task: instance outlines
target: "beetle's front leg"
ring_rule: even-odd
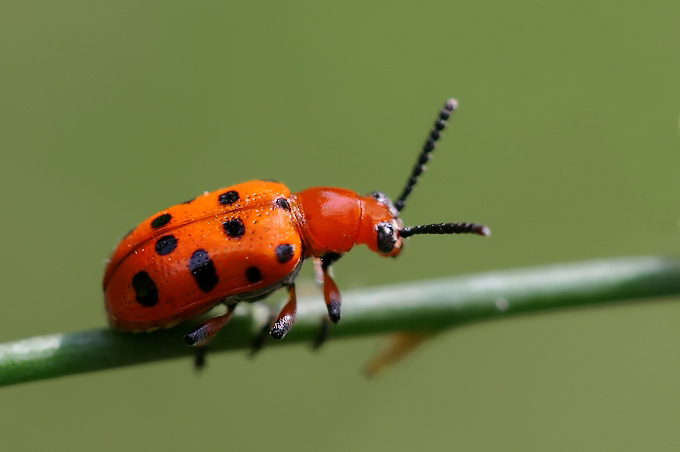
[[[333,323],[337,323],[341,317],[341,296],[338,288],[330,274],[330,266],[340,258],[343,254],[333,253],[324,253],[321,257],[314,260],[314,265],[316,281],[322,285],[324,298],[330,319]]]

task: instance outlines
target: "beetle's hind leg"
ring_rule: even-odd
[[[210,318],[206,320],[193,330],[184,336],[185,343],[190,346],[195,347],[194,362],[194,367],[197,371],[201,371],[206,366],[207,345],[232,317],[236,304],[231,304],[227,306],[227,311],[220,315]]]
[[[208,344],[214,337],[226,324],[232,318],[236,305],[235,303],[227,305],[227,311],[223,314],[212,317],[206,320],[193,330],[188,333],[184,336],[184,340],[187,345],[197,347],[202,347]]]

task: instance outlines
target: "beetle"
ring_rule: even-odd
[[[270,333],[273,338],[282,339],[294,323],[296,310],[295,279],[305,258],[313,258],[330,320],[335,323],[341,318],[341,295],[330,274],[331,266],[355,245],[364,244],[372,251],[382,256],[395,257],[399,255],[407,238],[419,234],[451,234],[468,233],[489,236],[489,228],[476,223],[442,223],[405,227],[399,215],[431,156],[450,115],[457,107],[457,100],[449,99],[440,111],[402,192],[394,202],[379,190],[362,196],[348,189],[325,187],[312,187],[293,194],[282,183],[260,180],[250,181],[209,192],[156,213],[142,222],[123,238],[113,253],[105,271],[103,283],[108,321],[113,328],[126,331],[150,331],[169,327],[203,313],[220,303],[226,305],[226,312],[207,319],[183,337],[189,346],[206,345],[232,316],[237,303],[261,300],[280,288],[287,289],[288,299],[271,326]]]

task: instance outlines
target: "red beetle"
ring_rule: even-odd
[[[314,257],[330,319],[336,323],[340,318],[341,296],[329,272],[329,267],[356,244],[365,244],[378,255],[394,257],[400,253],[406,238],[418,234],[447,234],[468,233],[490,235],[487,227],[474,223],[443,223],[404,227],[399,214],[430,157],[451,113],[458,105],[452,98],[445,103],[427,139],[403,191],[394,203],[382,193],[377,191],[363,196],[345,188],[315,187],[292,194],[285,185],[275,182],[254,180],[206,193],[193,199],[158,212],[145,220],[124,237],[115,250],[106,268],[103,283],[108,320],[112,327],[127,331],[148,331],[169,327],[207,311],[220,302],[227,306],[226,312],[208,319],[185,336],[186,344],[195,346],[204,345],[228,322],[238,302],[261,300],[283,286],[288,290],[288,300],[269,331],[273,338],[282,339],[294,323],[296,309],[295,279],[305,258]]]

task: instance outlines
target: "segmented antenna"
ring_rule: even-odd
[[[442,223],[423,225],[404,228],[398,231],[399,235],[404,239],[413,235],[424,234],[450,234],[471,233],[486,236],[490,236],[490,231],[487,227],[480,224],[467,222],[460,223]]]
[[[414,186],[417,182],[419,177],[425,170],[425,164],[429,161],[431,152],[434,151],[436,142],[439,140],[441,131],[446,127],[446,122],[453,111],[457,109],[459,103],[454,99],[449,99],[440,111],[435,123],[426,140],[410,176],[401,194],[394,203],[395,208],[399,211],[403,210],[406,200],[411,193]]]

